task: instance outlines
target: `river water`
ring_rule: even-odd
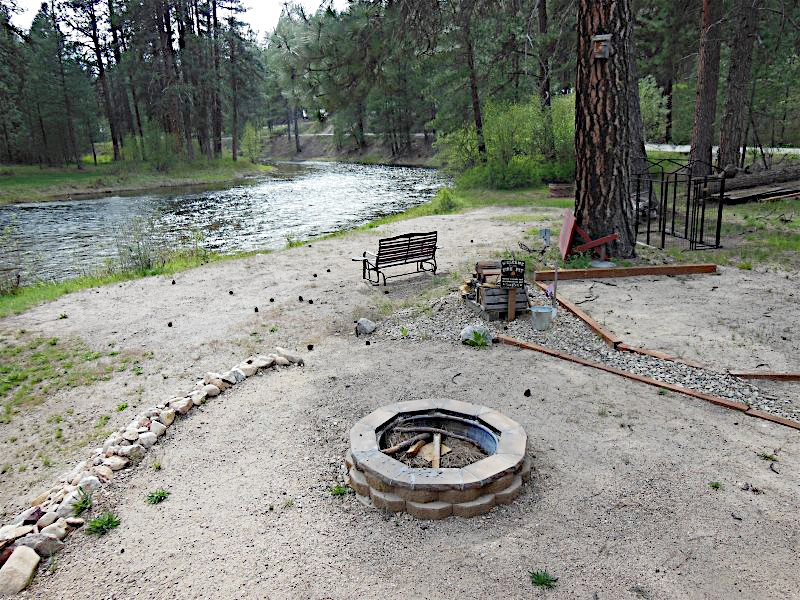
[[[252,183],[215,191],[177,191],[73,200],[69,199],[46,202],[0,206],[0,230],[10,231],[14,240],[3,239],[4,248],[16,247],[15,256],[0,256],[2,263],[21,259],[27,267],[26,281],[65,279],[92,272],[118,257],[120,243],[130,243],[130,232],[143,226],[163,231],[170,244],[201,244],[204,248],[223,253],[285,247],[288,239],[303,239],[357,226],[379,217],[399,212],[429,200],[447,180],[438,172],[430,169],[359,165],[329,162],[280,163],[276,172]]]

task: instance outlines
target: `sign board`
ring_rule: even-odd
[[[520,260],[501,260],[501,270],[500,287],[505,288],[524,288],[525,262]]]

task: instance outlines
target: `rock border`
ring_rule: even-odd
[[[526,459],[527,436],[521,425],[494,409],[451,399],[422,399],[396,403],[377,409],[357,422],[350,431],[350,448],[345,459],[348,476],[347,482],[363,501],[392,512],[406,512],[420,519],[441,519],[450,516],[472,517],[487,513],[496,505],[509,504],[521,493],[523,482],[530,479],[530,462]],[[498,441],[495,453],[463,468],[417,468],[409,467],[380,450],[378,437],[384,425],[403,414],[420,414],[434,411],[473,418],[494,432]]]
[[[187,416],[192,407],[199,406],[262,370],[293,365],[301,366],[305,363],[300,355],[277,346],[274,353],[250,357],[224,373],[208,372],[189,390],[141,412],[128,425],[111,433],[101,446],[93,449],[87,458],[59,478],[57,483],[32,501],[30,507],[13,518],[10,523],[0,528],[0,597],[19,593],[31,582],[41,558],[48,558],[63,548],[65,537],[85,524],[84,519],[74,516],[75,505],[84,496],[91,496],[114,478],[115,472],[134,466],[142,460],[150,449],[154,447],[176,421],[177,415]]]

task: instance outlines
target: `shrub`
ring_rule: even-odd
[[[667,110],[665,98],[655,79],[651,74],[639,80],[639,91],[641,112],[644,129],[645,137],[647,141],[659,142],[664,140],[665,134],[665,127]]]
[[[92,519],[86,523],[85,532],[90,535],[104,535],[113,529],[119,526],[121,520],[112,512],[107,512],[100,516]]]

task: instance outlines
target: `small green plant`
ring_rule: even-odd
[[[58,339],[57,337],[53,337],[48,340],[48,344],[51,346],[53,346],[57,345],[58,341]]]
[[[293,506],[294,505],[294,501],[293,498],[289,497],[284,503],[283,507],[285,508],[289,508]]]
[[[293,236],[287,234],[286,238],[287,244],[287,248],[290,248],[302,246],[304,243],[302,240],[298,239]]]
[[[487,347],[491,342],[491,338],[483,332],[475,330],[473,333],[471,338],[467,339],[464,343],[472,347],[479,348]]]
[[[665,394],[666,396],[668,392],[667,390],[662,388],[663,389],[659,389],[658,394],[664,396]]]
[[[751,262],[743,262],[739,263],[738,268],[742,270],[752,270],[753,266]]]
[[[401,326],[400,329],[400,331],[401,337],[405,338],[406,337],[409,335],[409,331],[405,326]]]
[[[42,461],[42,463],[43,467],[47,468],[53,465],[49,458],[45,457],[44,457]]]
[[[110,415],[101,415],[99,418],[97,423],[95,427],[99,429],[103,427],[107,424],[110,419]]]
[[[278,331],[278,329],[277,325],[273,325],[269,330],[270,333],[274,333]]]
[[[92,506],[92,501],[91,497],[82,487],[78,487],[77,490],[78,495],[78,499],[73,503],[73,512],[75,517],[77,517],[86,510],[90,509]]]
[[[113,529],[119,526],[121,521],[114,513],[109,511],[102,515],[89,520],[85,527],[86,534],[103,536]]]
[[[553,576],[546,571],[530,571],[529,574],[532,584],[535,586],[547,588],[553,588],[558,580],[558,578]]]
[[[566,261],[566,267],[573,269],[587,269],[591,266],[592,258],[590,253],[586,252],[587,253],[579,253],[575,254]]]
[[[152,464],[152,468],[156,471],[160,471],[162,468],[162,464],[160,459],[155,459]]]
[[[767,452],[763,452],[758,455],[762,460],[776,462],[778,461],[778,457],[773,454],[765,453]]]
[[[715,490],[719,490],[723,489],[723,485],[721,482],[717,481],[713,481],[709,483],[710,487]]]
[[[10,471],[12,467],[11,466],[10,464],[5,464],[1,467],[0,468],[0,474],[4,474]]]
[[[135,375],[139,376],[143,374],[143,369],[141,366],[137,365],[133,367],[133,371],[135,374]]]
[[[69,316],[65,313],[61,313],[63,314],[60,314],[59,319],[67,319],[68,317]]]
[[[597,414],[601,417],[606,417],[610,415],[609,411],[607,409],[603,408],[602,408],[600,409],[599,409]]]
[[[334,486],[330,489],[331,496],[338,497],[344,496],[351,493],[354,493],[352,489],[347,486],[345,486],[338,484]]]
[[[154,505],[162,502],[168,499],[170,492],[163,489],[164,488],[160,488],[155,491],[148,494],[147,498],[147,502]]]
[[[121,412],[128,408],[129,405],[126,403],[120,403],[119,405],[118,403],[117,410],[119,412]]]
[[[59,427],[60,428],[56,428],[54,434],[55,439],[57,439],[59,440],[63,438],[63,430]]]

